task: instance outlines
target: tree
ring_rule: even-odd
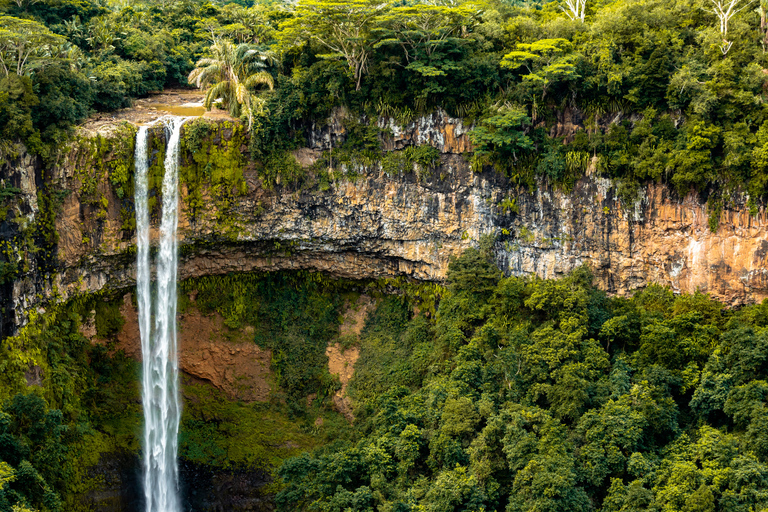
[[[227,4],[221,11],[228,13],[231,23],[225,25],[220,29],[225,35],[242,43],[246,42],[256,44],[260,44],[273,37],[274,29],[270,26],[269,13],[268,9],[263,5],[255,5],[247,9],[235,4]]]
[[[768,122],[764,122],[760,127],[756,135],[756,143],[752,149],[751,168],[750,193],[756,196],[762,194],[768,184]]]
[[[3,461],[4,462],[0,462],[0,491],[10,482],[12,482],[15,478],[15,471],[8,463]]]
[[[88,26],[88,35],[87,40],[91,48],[100,53],[105,54],[111,52],[115,48],[114,44],[121,40],[120,31],[115,25],[115,20],[105,16],[101,16],[91,20]]]
[[[760,31],[762,34],[761,43],[764,54],[768,48],[768,7],[766,0],[760,0],[760,4],[756,10],[760,17]]]
[[[13,0],[13,1],[21,11],[22,8],[25,13],[28,11],[29,6],[37,3],[41,0]]]
[[[54,60],[57,56],[59,47],[66,42],[66,38],[53,33],[43,25],[35,21],[7,16],[0,16],[0,66],[7,77],[11,72],[21,76],[33,69],[40,67]]]
[[[586,0],[565,0],[565,6],[560,6],[561,10],[572,20],[578,20],[583,23],[585,19],[585,14]]]
[[[302,39],[316,41],[332,53],[317,55],[325,59],[342,59],[346,60],[356,86],[356,90],[360,90],[362,77],[366,74],[373,46],[369,36],[377,18],[387,8],[385,3],[376,4],[369,0],[302,0],[296,5],[293,18],[283,24],[281,38],[289,45],[295,44]]]
[[[409,64],[424,56],[428,63],[436,51],[446,42],[451,39],[458,39],[466,34],[470,28],[475,22],[476,12],[465,6],[457,6],[416,4],[407,6],[396,7],[386,12],[377,19],[377,24],[385,28],[381,29],[384,38],[374,46],[378,47],[393,44],[399,45],[402,49],[407,63]]]
[[[521,77],[540,89],[542,99],[545,97],[547,90],[551,83],[557,80],[568,80],[578,78],[575,66],[576,56],[572,53],[573,45],[570,41],[560,38],[554,39],[543,39],[530,43],[520,43],[516,45],[516,49],[503,57],[501,63],[502,68],[517,69],[524,68],[529,72]]]
[[[541,409],[533,408],[521,409],[513,414],[511,420],[508,424],[503,442],[503,448],[513,480],[507,511],[512,512],[560,511],[585,512],[591,509],[588,496],[582,487],[578,485],[574,459],[564,426]]]
[[[209,85],[203,105],[208,109],[219,99],[232,116],[239,117],[245,112],[249,121],[249,130],[252,125],[254,116],[264,112],[264,101],[252,94],[251,89],[258,85],[266,85],[271,91],[274,87],[274,79],[265,69],[268,63],[274,60],[272,55],[247,44],[236,45],[226,40],[216,40],[210,49],[213,57],[200,59],[196,64],[196,68],[190,74],[187,80],[201,88]]]
[[[753,0],[710,0],[713,5],[712,11],[718,19],[719,23],[719,30],[723,40],[720,48],[723,55],[726,55],[734,42],[727,40],[728,34],[728,25],[730,20],[739,12],[750,5]]]
[[[476,148],[476,153],[481,156],[489,156],[493,155],[501,161],[516,161],[520,155],[530,151],[534,148],[533,141],[524,133],[524,129],[530,125],[530,118],[519,108],[504,106],[493,116],[481,121],[481,125],[470,131],[470,137]]]
[[[704,122],[697,122],[686,129],[685,148],[680,148],[674,155],[670,162],[670,168],[674,169],[671,180],[680,195],[686,195],[692,187],[701,190],[714,176],[712,161],[712,152],[717,146],[722,129],[718,126]]]

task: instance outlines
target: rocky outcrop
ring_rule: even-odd
[[[24,231],[30,228],[39,212],[37,193],[37,182],[39,178],[39,163],[37,158],[25,152],[24,147],[18,146],[18,153],[6,161],[0,160],[0,338],[12,334],[15,329],[17,312],[14,307],[15,288],[14,281],[9,275],[13,268],[19,265],[14,265],[18,252],[17,247],[21,245],[21,236]]]
[[[746,205],[746,197],[734,198],[734,204],[722,211],[717,229],[711,232],[706,203],[701,203],[694,194],[680,200],[663,185],[649,184],[634,204],[622,204],[609,180],[587,176],[579,181],[571,193],[543,189],[518,198],[519,211],[514,222],[514,233],[498,249],[497,255],[503,269],[514,275],[535,274],[545,278],[557,277],[582,264],[592,267],[598,286],[613,294],[626,295],[651,283],[666,285],[676,292],[690,293],[700,290],[732,306],[759,301],[768,297],[768,214],[763,206],[752,216]]]
[[[768,298],[768,215],[763,205],[751,216],[744,197],[736,197],[723,209],[716,232],[709,231],[707,205],[693,195],[680,199],[663,185],[649,184],[633,204],[622,204],[611,181],[588,174],[570,191],[558,190],[541,181],[533,191],[515,186],[491,169],[475,174],[461,153],[470,146],[462,123],[439,113],[384,135],[384,145],[393,150],[416,143],[430,143],[442,150],[439,166],[430,172],[386,174],[375,163],[353,175],[336,175],[324,188],[310,178],[298,189],[276,186],[274,190],[265,189],[254,166],[243,164],[244,191],[221,210],[209,187],[203,196],[204,208],[194,211],[187,203],[189,191],[183,187],[179,234],[182,253],[179,274],[181,279],[209,274],[258,270],[310,269],[348,278],[373,278],[399,276],[440,281],[445,277],[450,258],[478,242],[482,235],[494,235],[497,260],[506,274],[557,277],[585,263],[593,268],[598,285],[613,294],[625,295],[654,282],[681,292],[700,290],[734,306]],[[46,279],[32,268],[13,283],[13,305],[17,326],[24,323],[25,313],[55,297],[60,301],[76,293],[130,287],[134,282],[133,232],[125,226],[125,211],[131,212],[131,198],[118,198],[106,175],[97,176],[96,190],[105,207],[84,200],[81,150],[74,146],[51,172],[51,180],[68,192],[56,222],[60,267]],[[307,163],[316,160],[324,141],[343,139],[343,127],[330,125],[313,131],[313,146],[301,152]],[[227,144],[233,130],[222,128],[212,136],[215,144]],[[112,136],[130,137],[131,130],[121,130]],[[397,126],[384,119],[379,126]]]
[[[472,126],[466,126],[461,119],[451,117],[441,108],[431,114],[414,119],[403,123],[391,117],[381,117],[376,120],[376,124],[381,131],[381,140],[383,148],[387,151],[403,149],[408,146],[419,145],[431,145],[435,147],[442,153],[460,154],[471,151],[472,147],[468,134]],[[308,147],[313,150],[329,150],[340,147],[346,138],[347,132],[344,121],[350,116],[344,109],[335,109],[324,125],[313,124],[309,130]],[[365,123],[370,121],[364,119],[359,119],[355,122]]]
[[[329,372],[338,377],[341,388],[337,390],[332,398],[336,409],[340,412],[350,421],[354,420],[351,398],[347,394],[348,385],[354,374],[354,366],[359,357],[359,337],[366,320],[375,309],[377,305],[377,301],[366,295],[361,295],[355,303],[347,303],[342,316],[339,340],[329,345],[326,350]]]

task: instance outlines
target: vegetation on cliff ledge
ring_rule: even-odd
[[[466,155],[476,171],[492,166],[514,185],[534,186],[538,177],[567,188],[588,171],[613,179],[622,198],[632,198],[644,181],[667,182],[680,196],[693,192],[708,195],[712,230],[736,191],[747,193],[754,214],[768,195],[768,5],[762,0],[565,0],[561,1],[471,0],[417,2],[355,0],[118,2],[110,0],[0,0],[0,171],[27,150],[40,157],[30,168],[39,191],[35,215],[21,207],[22,186],[0,177],[0,285],[6,297],[20,272],[56,272],[56,216],[64,196],[47,174],[76,126],[94,112],[110,112],[165,86],[186,86],[210,65],[206,104],[218,101],[247,125],[189,123],[184,133],[181,178],[191,219],[205,208],[215,211],[222,234],[235,238],[239,227],[230,207],[248,188],[243,169],[257,168],[263,187],[299,188],[313,172],[320,192],[340,177],[355,179],[368,168],[429,175],[440,160],[435,147],[416,147],[385,154],[386,126],[403,126],[439,109],[471,126],[472,154]],[[284,511],[479,512],[694,512],[760,512],[768,509],[768,302],[730,311],[704,294],[678,295],[654,285],[629,298],[607,298],[583,268],[558,281],[502,277],[485,249],[471,249],[450,265],[447,290],[391,283],[348,283],[305,273],[211,277],[182,284],[182,306],[222,314],[228,329],[253,328],[253,342],[271,351],[272,391],[269,403],[241,404],[198,382],[187,382],[180,454],[186,460],[212,468],[255,467],[272,469],[274,503]],[[136,363],[114,348],[122,320],[115,297],[81,297],[31,316],[26,329],[0,342],[0,512],[91,510],[88,493],[103,485],[93,470],[106,454],[138,455],[140,414]],[[108,182],[120,205],[124,232],[131,232],[133,131],[124,129],[123,139],[76,141],[85,165],[74,170],[82,205],[100,221],[106,217],[110,199],[98,183]],[[325,347],[337,337],[341,304],[362,290],[387,291],[357,340],[360,356],[349,392],[355,403],[354,423],[348,425],[331,405],[339,383],[328,371]],[[290,153],[307,143],[310,130],[325,125],[333,114],[345,131],[308,171]],[[161,177],[164,142],[154,135],[150,187]],[[226,52],[228,72],[215,72]],[[103,346],[83,335],[90,326]]]

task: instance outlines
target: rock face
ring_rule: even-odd
[[[593,269],[598,285],[610,293],[624,295],[653,283],[668,285],[673,291],[690,293],[700,290],[732,306],[758,301],[768,297],[768,282],[766,278],[768,263],[768,213],[762,207],[755,216],[750,215],[745,197],[721,213],[719,225],[714,233],[710,229],[706,203],[700,203],[694,195],[679,200],[664,186],[653,184],[647,186],[636,204],[623,205],[616,195],[609,180],[586,177],[577,183],[571,194],[544,189],[518,198],[519,212],[515,221],[515,235],[497,251],[499,261],[508,273],[517,275],[533,273],[546,278],[556,277],[586,263]]]
[[[693,196],[679,198],[663,185],[649,184],[634,204],[622,204],[609,180],[589,175],[583,177],[570,192],[539,183],[534,193],[515,186],[491,169],[475,174],[461,153],[471,149],[464,125],[440,112],[401,128],[388,119],[380,120],[384,146],[392,150],[419,143],[431,143],[441,151],[440,164],[429,172],[386,174],[377,163],[348,175],[338,174],[324,188],[310,178],[298,189],[278,186],[265,190],[253,165],[242,164],[244,186],[224,210],[215,200],[216,188],[206,188],[202,196],[204,207],[194,210],[188,205],[189,191],[183,186],[179,236],[182,249],[179,279],[211,274],[257,270],[310,269],[348,278],[408,277],[423,280],[443,280],[450,259],[486,235],[496,236],[496,260],[507,274],[558,277],[585,263],[593,268],[598,285],[613,294],[627,294],[654,282],[681,292],[700,290],[734,306],[768,298],[768,214],[763,205],[751,216],[744,197],[737,197],[723,209],[716,232],[709,231],[707,205]],[[135,275],[134,234],[125,222],[125,212],[132,216],[132,199],[117,197],[105,171],[94,171],[102,206],[85,200],[82,139],[49,172],[49,180],[67,193],[55,223],[59,235],[57,271],[46,276],[33,267],[14,281],[10,301],[16,327],[24,324],[29,310],[43,306],[49,299],[63,300],[77,293],[133,287]],[[321,149],[344,139],[342,122],[312,130],[309,147],[299,152],[307,165],[318,159]],[[35,215],[35,179],[19,176],[29,200],[24,214]],[[213,144],[226,144],[233,137],[232,130],[222,126],[212,137]],[[135,130],[115,130],[112,136],[129,139]],[[33,165],[13,171],[27,176]],[[103,159],[118,158],[109,153]]]
[[[271,351],[261,349],[252,342],[253,328],[246,327],[242,330],[231,330],[225,326],[223,318],[215,313],[204,315],[196,307],[190,307],[178,316],[179,350],[179,367],[182,372],[196,379],[208,382],[232,399],[245,402],[268,401],[270,388],[268,381]],[[108,344],[113,351],[121,351],[127,356],[140,361],[142,356],[137,309],[132,303],[130,294],[125,294],[120,310],[124,322],[114,340],[102,340],[97,337],[92,319],[81,326],[81,333],[93,343]]]
[[[341,320],[339,341],[328,346],[326,350],[329,372],[333,375],[338,375],[341,388],[333,395],[333,401],[336,408],[341,413],[350,421],[354,420],[351,398],[346,393],[348,385],[354,374],[354,366],[359,357],[359,337],[364,326],[365,321],[375,309],[377,305],[376,301],[365,295],[361,295],[355,304],[347,304]]]
[[[0,194],[0,248],[2,252],[11,255],[9,259],[0,257],[0,339],[12,333],[15,329],[17,313],[14,309],[13,299],[16,295],[14,280],[5,277],[7,265],[13,266],[14,252],[13,248],[17,245],[22,234],[34,221],[39,212],[37,193],[37,183],[39,176],[37,159],[25,152],[23,148],[20,149],[18,156],[4,163],[0,159],[0,192],[17,191],[10,200],[1,196],[6,194]]]

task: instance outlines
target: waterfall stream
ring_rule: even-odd
[[[142,401],[144,413],[144,489],[147,512],[179,512],[181,508],[178,493],[178,471],[177,460],[180,413],[176,320],[177,241],[176,236],[178,220],[178,168],[180,133],[185,118],[169,117],[162,120],[169,134],[164,165],[165,169],[162,187],[162,214],[160,226],[160,239],[156,262],[157,272],[153,312],[150,269],[149,246],[148,174],[149,161],[147,153],[148,128],[140,127],[137,135],[135,161],[135,190],[137,245],[137,292],[142,355]],[[154,329],[151,323],[154,312]]]

